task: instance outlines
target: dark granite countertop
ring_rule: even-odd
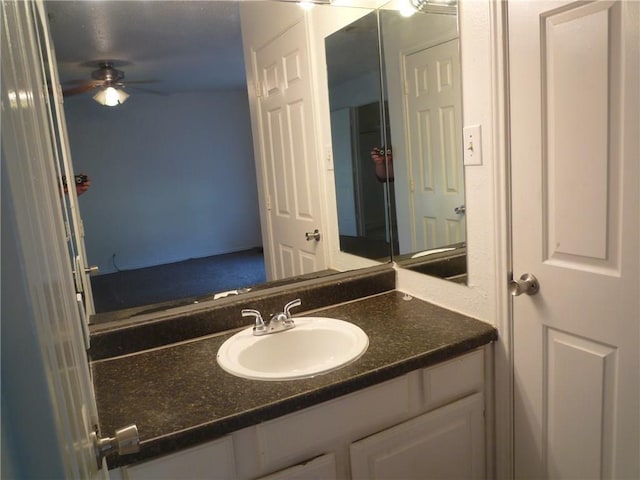
[[[406,301],[404,293],[392,291],[343,304],[304,313],[342,319],[360,326],[369,336],[369,348],[359,360],[341,369],[309,379],[271,382],[242,379],[225,372],[216,364],[216,353],[222,343],[238,330],[217,334],[119,357],[95,361],[91,365],[102,432],[108,433],[133,422],[138,426],[142,450],[134,455],[110,458],[109,467],[113,468],[162,455],[207,441],[239,429],[317,404],[459,355],[497,339],[497,331],[491,325],[414,298]]]

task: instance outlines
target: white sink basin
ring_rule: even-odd
[[[368,348],[368,338],[364,331],[357,326],[345,321],[323,317],[296,317],[293,329],[261,336],[254,336],[251,327],[241,331],[225,341],[218,351],[217,360],[221,368],[234,375],[250,379],[271,381],[307,378],[332,371],[347,365],[360,357]]]

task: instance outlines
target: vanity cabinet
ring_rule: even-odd
[[[454,403],[440,408],[354,443],[350,448],[351,471],[353,479],[373,480],[384,479],[458,479],[471,480],[485,478],[484,419],[484,402],[481,394],[477,393]]]
[[[301,479],[310,480],[337,480],[335,456],[333,453],[329,453],[300,464],[260,478],[259,480],[297,480]]]
[[[233,442],[230,435],[219,439],[211,441],[197,447],[190,448],[149,461],[130,466],[124,467],[119,471],[110,471],[111,480],[121,478],[133,480],[157,480],[166,479],[175,480],[179,479],[183,480],[212,478],[219,479],[235,479],[236,475]]]
[[[491,346],[489,345],[445,362],[409,373],[338,398],[237,431],[203,445],[110,472],[114,479],[121,478],[133,480],[171,478],[191,479],[200,478],[281,480],[299,478],[311,479],[446,478],[480,479],[486,477],[485,421],[486,362],[490,359]]]

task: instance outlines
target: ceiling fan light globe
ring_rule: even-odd
[[[96,102],[100,104],[106,106],[116,106],[125,102],[129,98],[129,94],[120,89],[118,89],[112,86],[108,87],[100,90],[93,98]]]

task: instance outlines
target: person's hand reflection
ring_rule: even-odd
[[[79,174],[75,176],[74,181],[76,192],[78,196],[83,194],[90,188],[91,184],[90,178],[85,174]],[[66,177],[63,176],[62,179],[63,189],[65,194],[68,194],[68,188],[66,180]]]

